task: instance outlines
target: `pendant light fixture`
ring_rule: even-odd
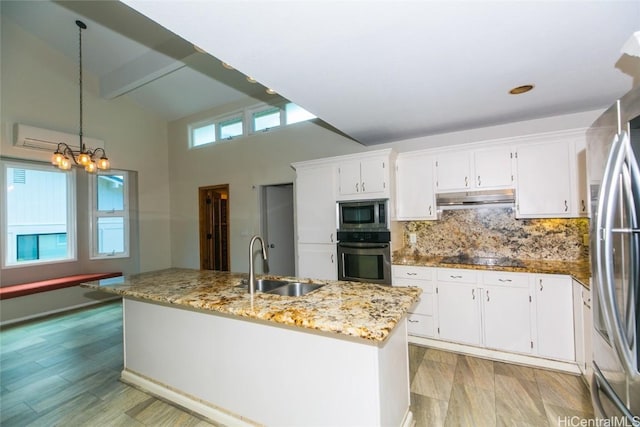
[[[80,150],[73,150],[65,143],[59,143],[52,157],[52,164],[63,170],[69,170],[72,166],[72,161],[77,165],[84,167],[87,172],[94,173],[98,170],[108,170],[110,167],[110,163],[103,148],[89,149],[85,146],[83,138],[83,96],[82,51],[82,31],[88,27],[82,21],[76,20],[75,22],[79,30],[79,118],[79,142]],[[102,155],[98,158],[99,152]]]

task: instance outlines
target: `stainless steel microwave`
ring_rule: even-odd
[[[387,212],[388,199],[378,199],[376,200],[338,202],[339,230],[345,231],[350,230],[386,230],[389,228]]]

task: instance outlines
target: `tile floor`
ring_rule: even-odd
[[[5,328],[0,331],[0,423],[3,427],[16,426],[212,426],[209,422],[118,381],[122,363],[122,309],[120,303],[111,303],[91,308]],[[411,403],[417,427],[446,426],[553,426],[566,416],[576,416],[587,419],[593,417],[588,392],[579,377],[486,360],[410,345]]]

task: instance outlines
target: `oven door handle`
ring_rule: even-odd
[[[365,249],[385,249],[389,247],[389,244],[364,243],[339,243],[338,246],[342,248]]]

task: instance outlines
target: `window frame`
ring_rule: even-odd
[[[243,111],[237,111],[230,114],[218,117],[214,120],[216,124],[216,138],[218,143],[222,143],[228,141],[230,141],[247,136],[247,129],[246,122]],[[221,133],[222,129],[221,124],[234,121],[235,120],[239,120],[242,125],[242,133],[239,135],[228,137],[223,138]]]
[[[218,137],[219,127],[215,119],[209,119],[189,124],[188,126],[189,144],[189,149],[197,149],[199,148],[213,145],[218,142]],[[214,141],[212,141],[196,145],[194,145],[195,140],[194,135],[195,131],[210,125],[214,125]]]
[[[68,171],[59,171],[44,163],[16,160],[0,159],[0,182],[1,188],[0,193],[0,226],[2,231],[0,235],[0,243],[2,247],[2,255],[0,263],[2,269],[25,268],[44,265],[73,262],[78,260],[77,229],[77,215],[76,211],[77,197],[77,180],[75,167]],[[66,226],[67,246],[67,257],[58,259],[39,259],[17,262],[17,235],[12,235],[16,239],[11,239],[8,231],[8,201],[7,192],[8,188],[7,173],[9,168],[20,169],[30,169],[48,172],[66,174]],[[15,243],[15,262],[9,262],[8,258],[13,252],[10,248],[10,239]],[[30,233],[34,234],[44,234],[42,233]]]
[[[90,250],[89,257],[92,260],[126,258],[130,258],[130,209],[129,193],[130,181],[129,171],[111,169],[107,171],[99,171],[98,173],[89,175],[88,189],[89,193],[88,198],[90,216],[89,221],[89,246]],[[123,175],[123,210],[100,211],[98,208],[98,193],[97,188],[99,176],[109,176],[113,175]],[[98,224],[100,218],[118,218],[123,217],[123,244],[124,248],[123,252],[99,253],[99,239],[97,235],[99,231]]]
[[[252,108],[247,109],[247,116],[250,130],[251,134],[257,134],[269,132],[273,130],[283,128],[286,122],[285,109],[286,101],[285,103],[271,104],[261,104]],[[265,128],[258,130],[255,129],[255,115],[264,112],[277,109],[279,113],[279,125]]]

